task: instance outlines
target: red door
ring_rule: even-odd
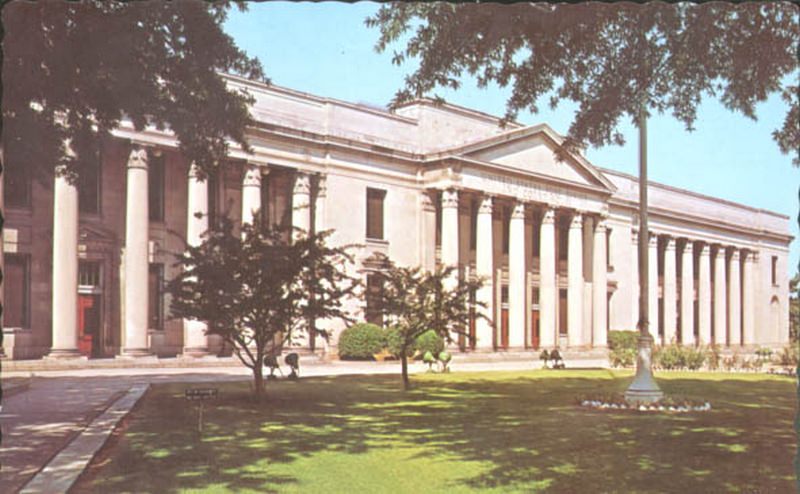
[[[99,349],[99,332],[100,326],[99,309],[99,297],[96,295],[89,295],[79,294],[78,299],[78,348],[80,353],[88,357],[96,356],[95,355]]]
[[[538,349],[540,344],[539,314],[539,310],[532,310],[532,324],[531,344],[534,349]]]
[[[508,309],[501,309],[501,337],[500,348],[508,348],[509,342],[509,332],[508,313]]]

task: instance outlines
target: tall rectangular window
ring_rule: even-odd
[[[377,273],[367,274],[366,281],[366,302],[365,319],[367,322],[381,326],[383,325],[383,316],[381,304],[383,285],[383,280],[381,275]]]
[[[150,329],[163,329],[163,264],[158,263],[149,265],[148,288],[148,296],[149,300],[148,307],[148,325]]]
[[[207,182],[207,196],[208,200],[207,204],[208,222],[209,229],[215,227],[218,219],[219,189],[219,176],[220,172],[219,167],[208,173],[206,178]]]
[[[157,156],[151,153],[148,158],[148,196],[149,218],[152,221],[163,221],[165,205],[164,197],[165,191],[165,156],[163,153]]]
[[[367,188],[367,200],[366,237],[370,239],[384,240],[384,202],[386,191],[382,190]]]
[[[78,181],[79,207],[79,212],[86,213],[96,214],[100,212],[101,186],[101,157],[99,152],[92,156],[89,160],[81,169]]]
[[[30,171],[28,167],[22,164],[15,164],[13,165],[8,165],[3,169],[4,193],[5,204],[9,207],[28,208],[31,206],[31,189],[32,183]]]
[[[778,285],[777,274],[777,267],[778,257],[776,256],[772,256],[771,261],[771,281],[773,285]]]
[[[12,254],[5,254],[4,285],[4,326],[11,328],[29,328],[30,279],[29,260],[28,255]]]
[[[509,254],[510,236],[510,210],[507,206],[502,209],[502,245],[504,254]]]
[[[471,203],[470,214],[470,250],[476,250],[477,240],[477,218],[479,206],[478,201],[473,199]]]

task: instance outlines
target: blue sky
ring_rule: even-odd
[[[248,13],[232,10],[224,27],[241,49],[260,59],[273,83],[306,92],[353,102],[386,105],[414,66],[392,66],[390,51],[379,55],[373,48],[378,36],[378,30],[365,28],[364,19],[377,10],[378,5],[370,2],[351,4],[332,2],[314,3],[266,2],[249,4]],[[786,111],[785,104],[775,95],[757,108],[758,122],[731,112],[714,100],[706,100],[700,106],[694,132],[687,132],[681,123],[669,115],[653,116],[648,124],[648,169],[651,180],[729,200],[789,215],[793,236],[790,258],[790,275],[794,273],[800,257],[800,245],[797,221],[800,169],[791,166],[791,156],[781,154],[771,136],[772,131],[781,125]],[[596,165],[637,175],[638,132],[629,121],[620,127],[626,138],[626,145],[587,149],[587,158]],[[499,116],[503,114],[509,91],[496,87],[481,90],[466,79],[460,90],[439,92],[447,101]],[[538,114],[522,113],[518,119],[523,124],[546,122],[558,132],[566,133],[576,107],[565,101],[553,112],[543,100]]]

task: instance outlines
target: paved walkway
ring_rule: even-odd
[[[203,367],[199,361],[192,367],[144,368],[105,368],[95,367],[40,371],[34,373],[21,371],[3,372],[3,378],[29,377],[28,389],[4,399],[0,416],[3,438],[0,454],[0,493],[16,493],[91,423],[134,386],[163,382],[199,382],[249,380],[252,376],[250,370],[242,366],[221,366]],[[306,377],[326,375],[400,373],[400,364],[396,362],[346,362],[312,363],[301,363],[301,376]],[[541,363],[528,358],[475,361],[456,357],[452,365],[459,371],[514,370],[529,370],[541,367]],[[568,367],[597,367],[605,364],[605,360],[566,361]],[[427,367],[419,362],[410,364],[410,372],[423,372]]]

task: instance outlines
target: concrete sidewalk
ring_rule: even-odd
[[[210,382],[252,380],[252,372],[241,364],[237,366],[122,368],[87,367],[80,369],[51,370],[36,372],[29,382],[28,389],[4,399],[0,419],[0,426],[3,430],[3,443],[0,449],[0,463],[2,467],[0,478],[0,492],[17,492],[48,464],[76,438],[85,432],[96,442],[101,429],[105,427],[108,434],[115,427],[116,421],[98,419],[113,406],[116,416],[124,416],[136,402],[132,399],[118,406],[114,403],[136,386],[146,386],[153,383],[180,382]],[[355,374],[400,374],[400,363],[396,361],[384,362],[321,362],[308,359],[301,363],[301,377]],[[541,362],[530,358],[465,358],[456,356],[450,366],[457,372],[541,369]],[[60,478],[76,478],[93,456],[84,448],[76,447],[77,452],[54,462],[50,469],[58,472]],[[605,359],[566,360],[567,368],[598,367],[607,365]],[[412,362],[409,370],[413,373],[423,373],[428,367],[420,362]],[[3,378],[13,377],[7,374],[30,377],[30,372],[4,372]]]

